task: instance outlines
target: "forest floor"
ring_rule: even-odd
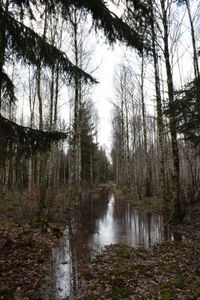
[[[46,283],[46,279],[49,274],[50,268],[51,249],[56,243],[62,232],[54,225],[50,224],[45,221],[36,221],[20,224],[5,221],[0,223],[0,299],[11,300],[17,300],[42,299],[39,295],[41,286]]]
[[[144,249],[135,249],[125,245],[111,245],[106,247],[105,251],[90,262],[90,267],[85,270],[82,275],[84,284],[79,296],[77,299],[91,300],[96,299],[108,299],[112,300],[133,299],[200,299],[200,203],[196,203],[189,208],[184,224],[173,226],[173,231],[178,238],[173,242],[168,242],[154,247],[148,250]],[[50,273],[51,263],[51,249],[58,241],[61,234],[62,226],[54,222],[50,222],[30,218],[23,221],[15,217],[19,213],[18,206],[24,203],[19,202],[16,197],[6,197],[8,198],[0,201],[0,300],[44,300],[39,294],[42,285],[48,284],[48,277]],[[133,207],[138,209],[139,208],[147,212],[156,212],[156,206],[158,211],[162,211],[159,200],[155,207],[154,202],[147,198],[144,202],[136,201]]]
[[[135,249],[124,244],[106,246],[105,252],[98,256],[91,262],[90,269],[85,271],[82,275],[85,281],[84,287],[78,299],[90,300],[99,299],[121,300],[124,299],[162,299],[166,300],[175,299],[200,299],[200,244],[198,240],[191,242],[168,242],[162,245],[156,246],[149,250],[143,249]]]
[[[36,194],[33,192],[20,196],[19,194],[11,193],[0,197],[0,299],[3,300],[44,300],[40,295],[41,286],[48,284],[48,278],[50,275],[51,270],[52,248],[57,244],[60,237],[62,235],[63,225],[55,222],[35,217],[36,205]]]
[[[81,275],[84,283],[80,295],[77,299],[92,300],[97,299],[123,300],[128,299],[162,299],[166,300],[175,299],[187,300],[192,299],[196,299],[200,300],[200,203],[195,203],[189,207],[183,223],[178,225],[166,225],[169,231],[173,233],[174,241],[169,241],[151,248],[147,250],[143,248],[135,249],[124,244],[112,245],[106,247],[104,252],[91,261],[90,268],[85,270]],[[163,211],[161,201],[153,199],[148,199],[135,201],[133,205],[133,209],[141,209],[147,213]],[[116,192],[120,197],[120,191]]]

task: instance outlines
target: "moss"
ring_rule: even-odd
[[[124,275],[124,274],[113,271],[114,272],[110,272],[107,276],[102,276],[101,280],[102,280],[111,285],[115,287],[123,287],[125,284],[125,280],[123,279],[125,278],[119,277]]]
[[[58,238],[62,236],[62,232],[58,227],[54,226],[53,228],[52,226],[52,231],[54,235]]]
[[[115,189],[114,192],[115,196],[118,197],[123,197],[124,195],[123,191],[120,189]]]
[[[46,220],[42,220],[38,219],[36,220],[32,220],[34,221],[29,222],[29,225],[33,228],[37,228],[35,229],[40,228],[45,228],[49,226],[49,224]]]
[[[92,291],[95,291],[97,289],[97,285],[94,285],[88,288]]]
[[[137,251],[141,253],[146,253],[144,254],[148,253],[148,250],[144,248],[138,248]]]
[[[129,259],[130,257],[130,247],[124,244],[118,244],[116,245],[115,246],[115,255],[118,257],[116,258]]]
[[[40,221],[32,221],[29,223],[32,228],[40,228],[42,224]]]
[[[161,291],[164,290],[164,286],[162,285],[158,285],[153,288],[157,291]]]
[[[113,300],[121,300],[123,296],[124,297],[128,297],[130,295],[134,294],[134,292],[133,288],[125,287],[116,287],[111,290],[113,291],[106,296],[110,297]]]
[[[6,267],[4,263],[0,262],[0,272],[4,272],[6,269]]]
[[[92,275],[90,271],[88,270],[83,272],[82,272],[81,276],[86,280],[88,280],[92,279]]]
[[[8,287],[3,287],[5,288],[1,288],[0,291],[0,296],[6,296],[10,294],[12,292],[10,288]]]
[[[7,209],[7,211],[11,211],[9,212],[16,211],[18,207],[18,205],[17,204],[14,204],[10,205]]]
[[[9,225],[11,223],[8,221],[4,220],[0,220],[0,225]]]
[[[200,295],[200,288],[197,288],[195,291],[198,295],[199,297]]]
[[[116,287],[123,287],[125,284],[125,280],[122,278],[112,278],[114,279],[110,279],[110,284],[111,284]]]
[[[91,263],[93,263],[94,264],[103,262],[103,259],[104,255],[102,254],[100,254],[95,257],[97,258],[91,259]]]
[[[13,195],[8,194],[4,196],[3,200],[7,202],[13,201],[14,199]]]
[[[32,231],[31,230],[27,228],[23,228],[23,235],[28,235],[32,233]]]
[[[25,295],[26,297],[33,298],[38,297],[38,292],[36,291],[30,290],[32,291],[28,291]]]
[[[86,300],[94,300],[98,299],[98,296],[97,295],[93,295],[91,294],[87,296]]]
[[[173,299],[172,294],[168,291],[164,291],[162,294],[162,299],[164,300],[168,300]]]
[[[174,282],[173,284],[176,288],[181,289],[187,288],[186,287],[186,285],[182,282]]]

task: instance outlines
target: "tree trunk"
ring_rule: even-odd
[[[5,10],[3,14],[3,1],[1,0],[0,3],[0,110],[1,112],[2,101],[1,97],[2,89],[3,78],[2,77],[3,68],[5,60],[5,35],[6,15],[8,12],[9,1],[7,0],[6,1],[5,6]]]
[[[59,88],[59,64],[57,64],[56,68],[56,72],[55,87],[55,95],[54,110],[54,127],[56,130],[58,115],[58,104]]]
[[[163,143],[164,145],[163,132],[164,127],[163,125],[162,108],[162,104],[160,86],[159,70],[158,57],[156,49],[156,37],[154,21],[154,17],[153,10],[151,10],[151,21],[152,41],[152,48],[154,65],[155,83],[156,98],[157,118],[158,141],[159,147],[160,175],[160,182],[162,197],[164,202],[166,203],[166,199],[165,178],[165,171],[164,154],[164,150]],[[151,2],[151,6],[153,6],[152,1]]]
[[[193,58],[194,70],[195,78],[200,78],[200,74],[199,70],[198,59],[196,43],[195,36],[194,26],[191,13],[190,6],[190,2],[189,0],[185,0],[186,5],[189,19],[190,24],[191,36],[192,40],[193,54]]]
[[[144,147],[145,158],[146,172],[145,177],[146,175],[145,182],[145,195],[146,197],[150,197],[152,195],[151,188],[151,177],[150,162],[148,157],[147,140],[147,134],[146,115],[144,98],[144,58],[144,54],[142,53],[141,72],[141,93],[142,111],[143,129]]]
[[[74,160],[75,168],[75,184],[78,189],[78,191],[80,191],[81,185],[81,136],[81,116],[80,114],[81,106],[80,79],[79,75],[77,74],[75,78],[75,93],[74,98],[75,96],[74,102],[75,100],[74,107],[74,148],[75,162]],[[73,24],[74,32],[74,44],[75,62],[75,66],[78,67],[79,66],[78,39],[78,28],[76,10],[74,14],[75,19]]]
[[[126,126],[126,176],[128,191],[130,191],[131,182],[130,181],[130,155],[129,138],[129,121],[128,106],[128,102],[126,98],[125,99],[125,112],[126,118],[125,116]]]
[[[50,106],[49,121],[49,125],[50,131],[52,130],[53,122],[53,118],[54,102],[54,85],[55,73],[55,69],[56,68],[52,67],[51,72],[51,81],[50,96]]]
[[[37,68],[36,82],[37,88],[37,93],[39,105],[39,129],[42,130],[43,130],[43,106],[41,92],[41,66],[40,64]]]
[[[171,109],[170,111],[169,120],[169,125],[171,136],[172,149],[173,163],[173,219],[176,223],[177,222],[181,221],[182,217],[182,214],[179,193],[179,156],[177,136],[176,127],[176,123],[172,108],[174,100],[174,95],[173,78],[171,69],[169,49],[168,32],[168,28],[167,9],[165,9],[165,1],[161,0],[162,16],[162,21],[164,29],[164,54],[167,76],[167,83],[168,91],[169,105]]]
[[[39,129],[42,130],[43,130],[43,106],[41,92],[41,64],[40,61],[37,67],[36,83],[37,87],[37,93],[39,104]],[[44,27],[43,34],[43,38],[44,40],[46,36],[47,26],[47,7],[45,7],[45,14]]]

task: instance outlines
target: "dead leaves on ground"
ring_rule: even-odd
[[[0,299],[5,300],[19,300],[40,299],[39,292],[41,286],[45,281],[46,276],[49,270],[49,264],[51,257],[51,249],[55,243],[57,238],[54,232],[54,226],[50,227],[51,226],[33,226],[33,224],[21,224],[7,223],[0,226]]]
[[[106,248],[104,253],[91,262],[91,269],[87,271],[87,276],[83,275],[85,283],[80,299],[88,300],[99,299],[110,299],[114,300],[131,299],[182,299],[200,299],[200,244],[198,241],[189,243],[174,243],[170,242],[155,247],[149,251],[142,249],[134,249],[125,245],[111,245]]]

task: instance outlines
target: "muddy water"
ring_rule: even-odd
[[[128,202],[116,199],[113,194],[103,193],[97,197],[92,197],[86,201],[84,200],[80,207],[70,218],[69,224],[58,247],[53,250],[53,265],[55,280],[54,293],[51,292],[52,298],[58,300],[74,299],[74,295],[78,293],[79,282],[77,274],[87,262],[89,258],[101,252],[105,245],[117,243],[125,243],[136,248],[141,247],[149,248],[149,247],[164,241],[164,233],[163,216],[158,214],[145,214],[136,210],[133,210]]]

